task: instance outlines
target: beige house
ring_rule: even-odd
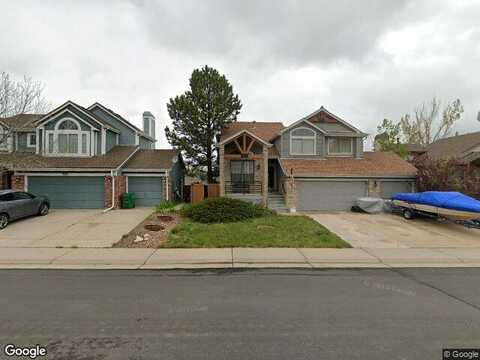
[[[322,107],[322,108],[286,127],[281,122],[236,122],[223,130],[219,144],[220,186],[220,195],[239,198],[266,205],[278,211],[299,210],[309,211],[326,210],[348,210],[358,197],[369,196],[389,198],[393,193],[413,191],[416,174],[416,169],[410,164],[393,153],[371,152],[363,152],[364,140],[367,135]]]

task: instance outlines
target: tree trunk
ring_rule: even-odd
[[[213,178],[212,159],[212,155],[211,148],[210,145],[207,149],[206,153],[207,157],[207,179],[208,183],[213,183]]]

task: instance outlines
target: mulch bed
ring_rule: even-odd
[[[169,233],[176,225],[182,221],[181,216],[175,213],[163,214],[155,213],[151,215],[127,234],[123,236],[121,240],[111,246],[117,248],[159,248],[167,241]]]

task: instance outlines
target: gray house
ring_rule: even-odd
[[[139,129],[120,115],[101,104],[97,103],[85,108],[71,101],[67,102],[47,114],[26,114],[0,119],[0,134],[2,138],[0,149],[0,166],[11,173],[11,188],[48,196],[53,208],[104,208],[119,207],[121,194],[127,191],[135,194],[137,206],[152,206],[164,199],[181,198],[184,179],[184,166],[180,154],[174,150],[155,150],[155,118],[149,111],[143,114],[144,130]]]
[[[416,168],[393,153],[369,152],[364,151],[364,140],[367,135],[342,119],[321,107],[320,109],[286,127],[281,122],[236,122],[223,130],[219,145],[220,163],[220,190],[222,195],[240,198],[262,203],[279,210],[296,209],[306,211],[329,210],[349,210],[356,198],[367,196],[390,198],[393,193],[414,191]]]

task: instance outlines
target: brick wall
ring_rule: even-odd
[[[368,183],[368,196],[370,197],[374,197],[381,198],[381,182],[378,180],[369,180]]]
[[[26,190],[25,189],[25,176],[23,175],[13,175],[11,179],[11,186],[13,190],[22,191]]]
[[[287,178],[284,178],[285,199],[286,207],[290,209],[291,211],[295,211],[297,207],[297,198],[296,187],[294,179],[290,177],[285,177]]]
[[[114,176],[115,186],[115,208],[121,208],[121,196],[126,190],[126,176]],[[112,205],[112,176],[104,176],[104,185],[105,197],[104,201],[105,205],[105,208],[110,208]]]

